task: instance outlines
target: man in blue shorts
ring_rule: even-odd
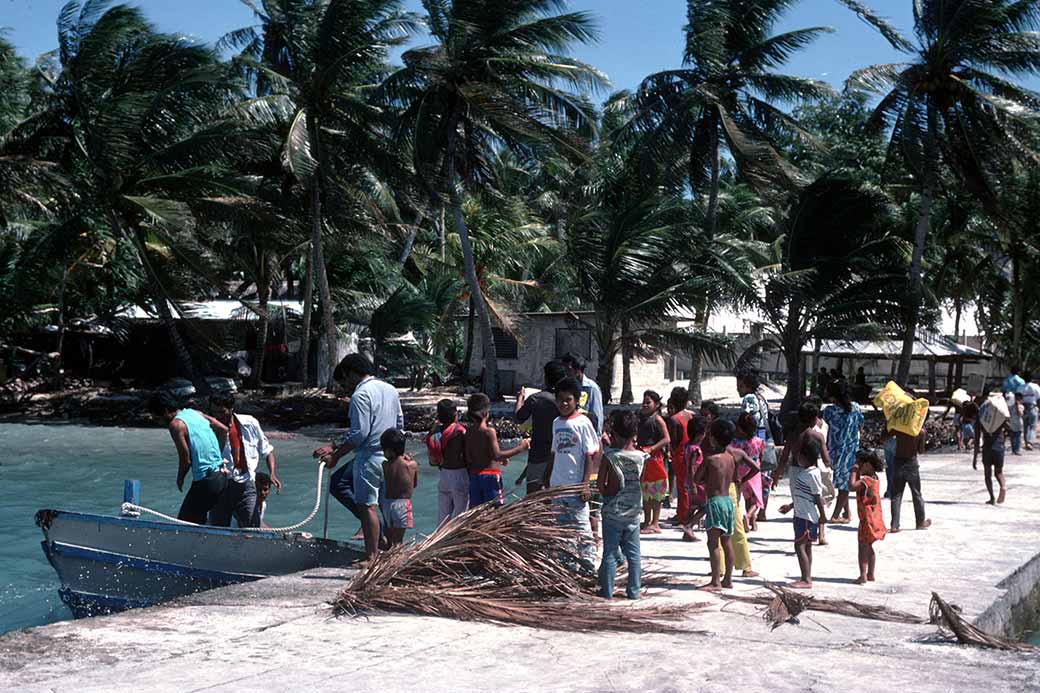
[[[379,508],[379,495],[383,480],[383,463],[385,459],[380,443],[381,436],[388,429],[404,429],[403,415],[396,388],[374,377],[375,367],[367,357],[361,354],[352,354],[345,357],[336,370],[334,376],[351,395],[349,409],[350,429],[337,446],[330,444],[315,450],[313,454],[324,462],[329,469],[334,468],[342,457],[352,451],[356,452],[354,459],[330,478],[330,493],[361,521],[367,559],[373,558],[378,550],[380,531]]]

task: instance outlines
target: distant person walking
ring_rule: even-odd
[[[990,418],[993,405],[988,399],[979,409],[980,424],[976,427],[973,460],[973,469],[977,470],[978,457],[981,452],[984,469],[984,476],[986,488],[989,496],[988,504],[993,505],[1004,502],[1006,495],[1006,487],[1003,471],[1005,456],[1006,437],[1009,431],[1009,425],[1006,420],[992,432],[988,431],[981,425],[981,421]],[[992,478],[995,475],[999,485],[999,496],[994,496]]]
[[[833,403],[823,410],[823,417],[828,426],[827,447],[833,470],[833,481],[837,496],[830,522],[836,524],[845,524],[851,521],[849,502],[851,472],[860,443],[860,435],[864,417],[858,404],[851,401],[847,381],[839,379],[830,382],[828,386],[828,399]]]
[[[1019,374],[1019,367],[1016,365],[1011,367],[1009,375],[1003,380],[1002,387],[1002,392],[1005,394],[1009,393],[1016,394],[1024,392],[1026,386],[1026,382]]]
[[[1024,377],[1026,385],[1023,391],[1023,405],[1024,409],[1023,418],[1025,450],[1032,450],[1036,439],[1038,419],[1038,404],[1040,404],[1040,386],[1035,381],[1032,372],[1025,372]]]
[[[338,445],[324,445],[312,453],[329,468],[334,468],[342,457],[352,451],[356,453],[354,459],[330,478],[330,493],[360,520],[365,543],[366,559],[376,556],[380,536],[379,493],[384,481],[383,464],[386,460],[380,441],[382,434],[389,429],[403,429],[404,421],[398,394],[394,387],[374,377],[375,368],[372,362],[361,353],[347,355],[336,368],[334,377],[350,395],[349,412],[349,429]]]
[[[182,407],[174,395],[168,392],[155,394],[149,404],[149,409],[168,429],[177,451],[179,464],[176,482],[178,490],[183,490],[184,480],[190,470],[192,477],[192,482],[179,510],[178,519],[197,524],[205,524],[208,513],[215,508],[220,501],[227,487],[228,477],[224,471],[221,451],[227,441],[228,427],[216,419],[194,409]]]

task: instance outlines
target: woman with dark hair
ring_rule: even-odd
[[[823,417],[828,426],[827,447],[833,466],[834,486],[838,493],[831,519],[831,523],[842,524],[849,523],[851,519],[849,503],[849,488],[851,472],[859,446],[861,430],[864,418],[859,405],[851,400],[848,385],[845,380],[837,379],[829,383],[827,389],[828,400],[833,403],[824,410]]]

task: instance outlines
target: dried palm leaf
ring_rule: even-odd
[[[620,606],[590,596],[597,584],[594,577],[568,568],[579,564],[578,531],[557,524],[557,511],[552,502],[579,494],[582,486],[552,488],[500,508],[486,503],[448,521],[423,540],[380,554],[364,569],[354,576],[334,603],[339,613],[354,614],[382,610],[564,630],[679,631],[684,615],[700,607],[696,605],[666,605],[647,607]],[[650,584],[663,584],[663,577],[650,574]]]
[[[766,584],[765,587],[773,594],[757,595],[722,595],[725,599],[764,606],[763,617],[775,628],[785,623],[798,624],[797,616],[804,611],[809,610],[831,613],[858,618],[917,625],[927,623],[927,621],[911,614],[882,606],[866,604],[857,601],[820,598],[796,592],[778,585]]]
[[[1040,648],[1030,644],[1011,641],[989,635],[967,621],[962,617],[958,608],[944,601],[937,593],[933,592],[930,607],[931,620],[939,626],[940,633],[947,637],[955,638],[959,643],[981,647],[1011,651],[1039,652]]]

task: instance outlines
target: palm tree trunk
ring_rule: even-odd
[[[801,352],[803,345],[799,339],[787,338],[784,342],[783,348],[787,371],[787,377],[786,381],[787,389],[785,396],[781,404],[781,412],[788,412],[796,410],[800,405],[802,399],[804,383],[802,369],[803,360]]]
[[[421,211],[417,211],[413,222],[406,238],[405,244],[399,258],[399,264],[405,265],[411,253],[424,216]]]
[[[318,387],[327,388],[332,384],[333,374],[338,363],[337,352],[337,331],[335,323],[331,295],[323,249],[323,212],[322,207],[325,188],[325,167],[318,120],[312,110],[307,119],[312,148],[317,162],[317,169],[312,181],[311,200],[311,237],[313,257],[313,268],[317,281],[322,309],[322,319],[325,336],[328,364],[328,371],[325,378],[320,377],[321,371],[319,367]]]
[[[476,269],[474,253],[462,209],[462,202],[456,178],[455,156],[457,137],[458,114],[453,114],[449,126],[446,150],[447,164],[447,183],[449,187],[449,196],[454,225],[459,238],[463,256],[465,278],[472,298],[476,316],[480,329],[483,352],[483,376],[482,391],[494,402],[498,397],[498,368],[496,352],[492,334],[492,325],[490,315],[482,293]]]
[[[720,181],[720,144],[718,130],[719,125],[714,117],[710,128],[711,136],[711,162],[709,196],[706,214],[706,225],[709,235],[714,235],[717,230],[718,204]]]
[[[631,342],[627,322],[623,322],[621,328],[622,352],[622,390],[620,399],[620,403],[624,405],[631,404],[634,400],[634,395],[632,382],[631,363],[634,356],[634,349]]]
[[[440,218],[438,226],[440,258],[443,262],[446,258],[446,222],[445,209],[441,206],[440,213]]]
[[[614,379],[614,360],[618,350],[617,342],[613,338],[613,325],[610,325],[610,332],[597,329],[596,334],[597,354],[598,360],[597,371],[595,379],[602,392],[605,404],[611,403]]]
[[[208,392],[208,387],[204,380],[197,379],[191,353],[178,329],[168,302],[166,293],[147,254],[147,247],[140,229],[135,227],[128,233],[124,233],[122,221],[116,213],[112,212],[109,218],[110,227],[117,238],[129,238],[134,243],[140,261],[150,282],[150,286],[160,320],[168,334],[175,357],[175,375],[191,380],[200,392]]]
[[[474,337],[475,319],[475,306],[471,297],[468,303],[468,312],[466,324],[465,347],[462,367],[464,378],[468,377],[471,364]]]
[[[1011,351],[1013,364],[1017,365],[1022,363],[1022,337],[1024,329],[1024,308],[1022,298],[1022,262],[1020,249],[1021,245],[1017,233],[1013,230],[1011,236],[1012,289],[1012,347]]]
[[[59,290],[59,295],[57,319],[56,350],[57,357],[55,365],[53,384],[54,389],[60,389],[63,385],[63,378],[64,374],[63,365],[63,344],[66,331],[65,316],[65,311],[66,303],[65,299],[69,270],[67,263],[63,263],[63,273]]]
[[[701,384],[703,377],[703,359],[700,353],[692,352],[690,356],[691,360],[688,389],[691,404],[695,408],[699,407],[703,401]],[[695,312],[696,328],[703,332],[707,331],[709,316],[709,309],[705,301],[696,307]]]
[[[309,243],[304,263],[303,312],[302,325],[300,343],[299,372],[298,379],[304,387],[308,387],[311,383],[309,376],[309,358],[311,327],[313,310],[313,280],[312,261],[313,255]]]
[[[931,209],[935,185],[935,135],[934,114],[929,104],[929,125],[925,140],[925,157],[922,187],[918,221],[915,231],[909,278],[910,282],[910,299],[907,307],[902,347],[895,381],[905,388],[908,384],[914,344],[916,340],[920,309],[923,301],[923,256],[931,225]]]
[[[271,280],[266,268],[267,258],[265,254],[261,253],[262,260],[257,286],[259,309],[261,313],[260,324],[257,339],[257,350],[254,365],[255,370],[252,380],[253,385],[258,388],[262,385],[264,364],[266,353],[266,343],[268,338],[270,321],[268,308],[271,290]]]
[[[720,144],[718,130],[718,124],[713,117],[711,126],[710,161],[711,168],[708,201],[705,216],[705,223],[707,232],[710,236],[715,234],[718,226],[718,204],[720,181]],[[688,391],[691,403],[694,407],[699,407],[703,400],[701,382],[703,378],[703,357],[698,353],[692,353],[690,374]],[[702,305],[696,306],[696,328],[706,333],[710,317],[710,306],[706,299]]]

